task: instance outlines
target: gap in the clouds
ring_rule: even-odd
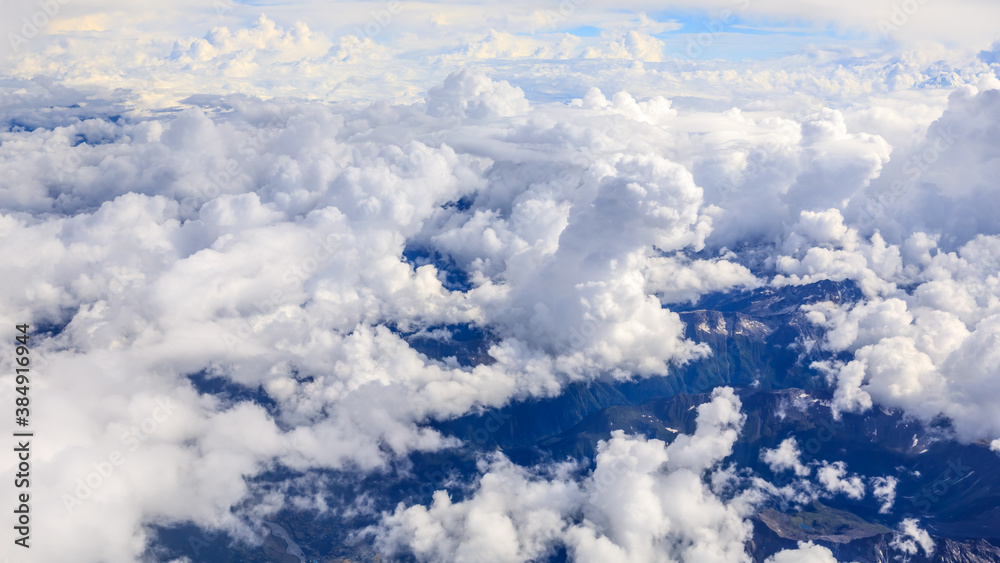
[[[36,107],[0,107],[0,131],[11,133],[30,133],[40,129],[45,130],[53,130],[59,127],[72,126],[91,119],[107,121],[118,125],[128,110],[125,106],[117,102],[93,99],[83,103],[69,102],[70,99],[80,100],[69,90],[64,91],[33,91],[42,103]],[[36,85],[21,83],[24,88],[34,90]]]
[[[578,37],[592,38],[600,36],[602,31],[600,28],[588,25],[584,25],[569,29],[565,32]]]
[[[866,550],[890,541],[889,533],[904,517],[919,517],[933,534],[956,539],[995,536],[1000,517],[990,511],[1000,493],[1000,474],[994,471],[996,455],[982,444],[962,445],[942,437],[938,430],[906,418],[901,412],[879,409],[863,414],[846,413],[838,422],[826,404],[833,394],[828,389],[745,389],[737,390],[747,419],[724,465],[733,464],[746,476],[759,476],[776,485],[788,485],[797,479],[787,471],[775,473],[759,457],[763,449],[775,449],[784,439],[795,438],[801,452],[801,462],[814,469],[807,480],[817,486],[815,467],[824,462],[846,462],[847,477],[860,476],[868,486],[872,477],[894,476],[899,479],[894,507],[887,513],[879,513],[880,504],[869,491],[861,501],[839,494],[820,496],[821,504],[787,504],[771,501],[762,506],[793,516],[801,511],[822,515],[826,527],[807,538],[835,548],[840,560],[866,560]],[[378,524],[383,512],[392,512],[397,505],[430,505],[434,491],[445,490],[455,504],[474,495],[482,469],[477,463],[499,448],[471,445],[437,452],[419,452],[389,461],[387,468],[368,472],[347,469],[295,472],[276,466],[248,481],[256,499],[276,492],[286,500],[285,508],[265,518],[268,528],[278,524],[307,558],[361,560],[374,555],[371,535],[354,536],[351,532]],[[632,406],[601,409],[560,435],[520,449],[502,449],[502,453],[516,463],[541,474],[555,462],[577,460],[576,478],[581,479],[592,471],[597,442],[608,439],[613,429],[670,442],[679,434],[690,434],[696,428],[697,407],[710,400],[709,393],[684,394],[668,398],[655,398]],[[153,550],[163,560],[186,555],[194,561],[265,561],[284,551],[286,543],[266,538],[263,545],[234,544],[226,534],[212,535],[188,523],[153,527],[156,538]],[[794,530],[781,530],[781,537],[758,517],[754,516],[754,541],[747,546],[755,560],[762,561],[779,550],[796,546],[784,536]],[[863,542],[832,543],[820,536],[840,528],[858,533],[877,533]],[[251,514],[257,501],[251,500],[234,509],[235,514]],[[311,502],[322,496],[322,505],[307,507],[289,501],[294,498]],[[544,561],[566,561],[566,553],[561,550]],[[725,494],[738,495],[738,488]]]
[[[959,532],[958,520],[996,526],[1000,516],[989,513],[996,500],[980,503],[983,489],[994,499],[1000,490],[1000,476],[988,468],[995,463],[995,455],[983,445],[957,443],[938,424],[922,424],[899,411],[880,408],[862,414],[844,413],[838,421],[826,404],[832,397],[830,390],[816,390],[805,393],[791,390],[776,400],[774,392],[742,395],[744,411],[748,416],[741,439],[736,443],[731,459],[740,466],[749,467],[768,481],[782,487],[796,480],[788,471],[775,472],[759,459],[762,449],[775,449],[784,439],[795,438],[800,451],[800,462],[812,468],[825,462],[845,462],[848,476],[858,475],[870,486],[863,500],[837,494],[821,500],[823,504],[833,509],[846,511],[874,525],[892,528],[904,517],[916,516],[926,520],[930,528],[953,538],[971,537],[965,532]],[[880,503],[871,493],[870,478],[890,476],[898,479],[894,506],[884,513],[880,513]],[[858,559],[856,543],[853,548],[845,547],[844,560]],[[942,483],[942,476],[955,475],[956,466],[961,474],[947,483]],[[925,502],[927,494],[935,498],[934,502]]]
[[[68,325],[70,321],[62,322],[40,321],[35,321],[35,324],[31,328],[31,332],[36,338],[53,339],[61,335]]]
[[[677,312],[686,312],[698,310],[711,310],[723,312],[740,312],[769,316],[793,314],[801,306],[822,301],[832,301],[836,303],[854,303],[862,300],[864,296],[859,286],[852,280],[838,281],[820,280],[812,284],[787,286],[780,288],[766,286],[754,289],[712,293],[701,296],[695,304],[673,303],[666,306],[671,310]]]
[[[448,202],[441,207],[445,209],[453,209],[459,212],[465,212],[472,208],[475,201],[475,194],[469,194],[455,201]]]
[[[669,375],[620,381],[604,377],[592,382],[569,383],[558,397],[517,401],[504,407],[431,424],[445,435],[455,436],[485,452],[499,447],[505,451],[528,448],[562,434],[593,414],[610,408],[633,407],[653,399],[664,399],[687,394],[704,394],[719,386],[760,389],[823,389],[828,386],[824,375],[809,366],[816,359],[830,359],[829,354],[808,349],[807,342],[821,339],[821,329],[805,320],[801,305],[820,301],[851,304],[861,297],[860,289],[852,281],[838,282],[823,281],[807,285],[717,293],[704,296],[694,305],[667,306],[680,314],[685,326],[685,337],[708,346],[712,352],[710,356],[672,369]]]
[[[430,264],[434,266],[440,274],[444,275],[442,282],[447,290],[467,292],[473,288],[469,274],[457,266],[451,258],[425,246],[419,244],[408,242],[403,251],[402,256],[403,260],[414,268]],[[471,205],[471,203],[462,203],[463,199],[454,204],[460,211],[464,210],[459,205]]]
[[[19,119],[12,119],[7,122],[5,132],[12,133],[30,133],[36,130],[44,127],[37,123],[32,123]]]
[[[228,377],[211,375],[205,370],[187,375],[187,379],[199,394],[213,396],[221,402],[225,409],[239,403],[248,402],[261,406],[274,418],[278,420],[278,405],[260,385],[254,388],[235,382]],[[299,378],[292,374],[294,378],[301,382],[306,378]]]
[[[94,146],[114,143],[120,141],[123,133],[122,129],[119,127],[114,130],[117,135],[111,136],[101,134],[101,132],[94,132],[90,131],[78,132],[70,142],[70,147],[77,147],[81,145],[89,145]],[[100,119],[107,121],[117,126],[122,119],[122,116],[116,115]]]
[[[441,360],[452,358],[460,365],[466,367],[492,363],[493,359],[487,352],[496,339],[488,331],[471,324],[457,324],[455,325],[438,325],[425,327],[418,330],[403,331],[394,325],[388,325],[389,329],[406,341],[411,348],[431,358]]]
[[[162,525],[151,526],[149,530],[153,540],[144,556],[143,561],[170,561],[186,557],[193,562],[204,562],[233,563],[248,561],[267,561],[267,559],[253,557],[255,551],[260,551],[263,556],[263,550],[237,544],[234,538],[223,532],[206,530],[190,523]]]

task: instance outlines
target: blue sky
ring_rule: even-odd
[[[693,10],[662,10],[645,14],[654,21],[678,27],[652,34],[666,43],[665,53],[669,56],[687,58],[688,47],[693,44],[699,46],[698,58],[733,60],[780,57],[800,52],[806,47],[852,46],[860,48],[873,48],[882,39],[867,30],[853,30],[832,24],[818,25],[809,21],[766,18],[735,10],[730,14]],[[610,31],[593,25],[568,28],[563,31],[579,37],[593,38]]]

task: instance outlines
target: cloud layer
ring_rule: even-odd
[[[838,413],[892,407],[925,421],[947,419],[958,439],[999,448],[1000,232],[996,216],[997,67],[988,8],[971,2],[924,6],[897,24],[891,7],[853,2],[836,10],[776,2],[700,4],[700,9],[741,11],[693,55],[686,50],[704,32],[641,3],[610,18],[607,3],[590,3],[557,15],[533,7],[421,6],[401,12],[352,3],[336,26],[307,4],[266,15],[225,4],[208,27],[173,15],[159,26],[132,4],[62,3],[29,33],[40,4],[3,2],[5,45],[15,50],[0,81],[0,197],[1,321],[33,325],[34,422],[41,437],[33,466],[49,495],[36,500],[38,535],[63,539],[37,544],[37,560],[135,561],[148,548],[150,526],[186,522],[245,538],[289,499],[253,484],[269,469],[381,471],[415,451],[442,451],[458,444],[429,425],[522,399],[558,396],[569,382],[663,376],[710,353],[689,339],[675,307],[695,304],[704,294],[764,287],[776,289],[827,280],[855,282],[864,296],[858,303],[814,303],[801,311],[823,334],[802,346],[822,358],[811,366],[829,379]],[[563,545],[576,560],[743,559],[751,515],[766,495],[786,495],[761,483],[735,491],[725,485],[738,470],[720,467],[742,426],[739,398],[721,388],[700,408],[698,429],[668,444],[618,432],[603,442],[592,472],[573,465],[524,468],[497,454],[483,461],[475,492],[462,501],[438,492],[430,506],[399,507],[376,533],[384,549],[410,551],[427,560],[460,560],[490,552],[497,560],[528,561]],[[849,47],[825,41],[773,59],[718,60],[711,54],[755,18],[798,16],[855,29],[892,22],[890,35]],[[856,476],[839,460],[802,464],[795,442],[762,453],[773,472],[792,471],[800,480],[786,497],[873,496],[886,508],[896,496],[892,476]],[[486,334],[489,354],[472,363],[422,355],[406,339],[421,330],[446,339],[458,324]],[[930,553],[934,543],[914,520],[899,528],[898,550]],[[829,549],[805,543],[772,561],[833,561]],[[234,400],[206,390],[215,384],[243,390],[255,400]],[[933,23],[937,45],[916,39]],[[0,387],[0,400],[13,401],[13,384]],[[203,16],[206,5],[176,4]]]

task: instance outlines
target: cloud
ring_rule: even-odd
[[[612,36],[607,38],[607,42],[602,45],[590,47],[583,52],[582,56],[589,59],[600,58],[624,59],[645,62],[663,62],[665,43],[655,37],[636,30],[629,30],[616,33]]]
[[[882,503],[879,510],[880,515],[889,513],[894,503],[898,481],[895,477],[888,476],[886,477],[876,477],[871,480],[872,492],[874,497]]]
[[[495,82],[483,75],[468,72],[464,70],[449,76],[441,86],[429,90],[427,98],[427,111],[429,115],[443,118],[454,117],[475,119],[479,118],[512,116],[526,112],[530,108],[521,90],[512,86],[505,81]]]
[[[680,303],[696,303],[701,296],[712,293],[729,291],[735,288],[744,289],[754,289],[763,283],[754,276],[750,270],[744,266],[725,259],[701,260],[690,261],[680,257],[657,257],[649,260],[647,274],[647,290],[657,295],[663,304]]]
[[[673,469],[686,468],[696,472],[705,470],[732,453],[732,448],[746,419],[745,415],[740,412],[741,402],[731,388],[721,387],[713,390],[711,401],[698,407],[697,428],[693,435],[679,435],[665,450],[670,458],[667,463],[668,468]]]
[[[816,545],[811,542],[799,542],[797,549],[793,550],[784,550],[767,559],[765,563],[835,563],[838,561],[834,557],[832,552],[827,548],[822,546]]]
[[[904,520],[899,524],[898,532],[894,537],[890,545],[895,548],[909,555],[916,555],[918,552],[918,548],[923,551],[926,556],[932,555],[935,549],[935,545],[933,540],[927,532],[919,528],[919,522],[915,519],[909,518]]]
[[[811,473],[811,469],[803,464],[800,459],[801,453],[795,438],[788,438],[781,442],[778,448],[774,449],[764,449],[761,453],[761,458],[775,473],[791,469],[796,476],[803,477],[807,476]]]
[[[842,493],[855,500],[859,500],[863,498],[865,494],[865,487],[861,478],[857,476],[847,476],[846,464],[840,461],[831,463],[824,461],[817,469],[817,478],[819,482],[829,493],[834,494]]]
[[[996,195],[990,184],[990,179],[996,172],[996,149],[991,140],[995,135],[995,126],[990,117],[1000,102],[1000,92],[995,84],[982,88],[971,84],[955,90],[950,96],[944,114],[929,126],[921,142],[898,156],[893,155],[892,164],[873,186],[865,198],[858,198],[849,215],[880,229],[898,240],[910,232],[945,233],[948,237],[940,242],[945,249],[953,250],[980,235],[995,235],[999,233],[996,217],[982,212],[982,203],[996,201]]]
[[[851,280],[857,282],[864,293],[871,296],[889,294],[895,290],[894,280],[901,279],[903,265],[898,247],[887,244],[877,232],[868,240],[862,240],[857,230],[846,226],[841,211],[832,208],[821,212],[802,211],[799,218],[784,241],[782,250],[788,254],[777,256],[776,265],[777,274],[771,282],[778,287],[789,285],[804,285],[825,279],[836,281]]]
[[[907,261],[897,263],[895,279],[902,281],[909,279],[910,291],[890,290],[887,298],[877,297],[854,305],[838,306],[819,304],[806,307],[807,319],[828,329],[822,345],[832,351],[850,351],[852,360],[845,362],[821,362],[813,365],[827,371],[836,385],[834,404],[839,410],[864,411],[875,403],[901,408],[927,422],[942,414],[951,420],[959,438],[966,441],[992,439],[1000,433],[1000,426],[985,405],[996,399],[986,382],[995,379],[997,362],[993,345],[998,329],[993,263],[991,249],[999,243],[995,236],[979,236],[953,252],[943,252],[927,234],[911,236],[902,249],[889,247],[893,256],[903,256]]]

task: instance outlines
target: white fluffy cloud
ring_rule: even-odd
[[[865,496],[865,486],[861,478],[855,475],[851,476],[847,476],[847,471],[846,464],[841,461],[830,463],[824,461],[817,469],[817,478],[819,482],[829,493],[836,494],[842,493],[852,499],[859,500]]]
[[[794,550],[785,550],[767,559],[765,563],[838,563],[832,553],[828,548],[816,545],[811,542],[799,542],[798,548]]]
[[[811,472],[811,468],[804,465],[801,461],[801,452],[795,438],[788,438],[781,442],[778,448],[772,449],[764,449],[761,453],[761,459],[775,472],[779,472],[787,470],[792,470],[794,474],[800,477],[808,476]]]
[[[891,509],[895,500],[896,492],[896,487],[898,483],[898,479],[890,475],[885,477],[876,477],[871,480],[871,484],[873,496],[881,502],[879,513],[884,514],[888,513]]]
[[[828,329],[822,345],[831,351],[850,351],[854,358],[846,363],[819,363],[836,385],[835,404],[841,410],[865,410],[876,403],[899,408],[928,421],[941,414],[948,417],[962,440],[994,439],[1000,432],[1000,425],[988,406],[998,400],[989,383],[998,377],[995,341],[1000,330],[994,249],[1000,242],[995,236],[980,236],[966,243],[955,252],[945,252],[938,248],[933,237],[917,233],[900,246],[890,245],[881,255],[891,255],[895,274],[881,279],[883,283],[893,280],[912,286],[908,292],[886,284],[884,295],[853,305],[837,306],[827,303],[806,307],[808,319]]]
[[[928,533],[920,528],[918,520],[910,518],[904,520],[899,524],[898,532],[894,537],[891,544],[893,547],[909,555],[916,555],[921,549],[926,556],[932,555],[935,549],[935,545],[933,540]]]

